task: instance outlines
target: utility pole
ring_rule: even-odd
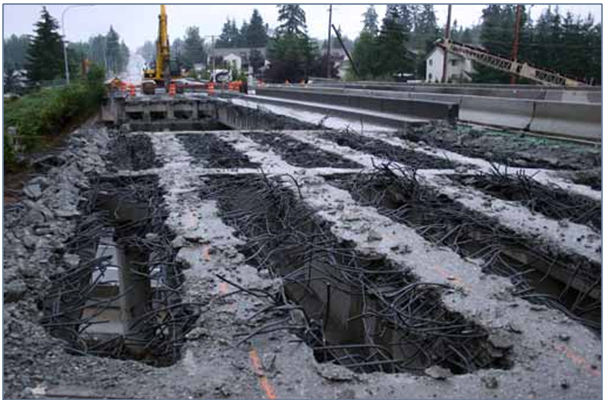
[[[358,70],[356,65],[350,54],[344,44],[342,40],[339,32],[336,27],[333,24],[332,27],[339,42],[354,70],[357,77],[359,77],[359,70]]]
[[[521,18],[521,5],[516,5],[516,20],[514,30],[514,39],[512,53],[512,60],[517,62],[519,43],[520,28]],[[516,84],[517,79],[516,75],[512,74],[510,84]]]
[[[215,78],[216,73],[215,64],[216,57],[215,56],[215,35],[211,35],[212,50],[211,54],[212,60],[212,70],[211,74],[212,82],[215,82],[216,80],[216,76]]]
[[[447,24],[446,23],[445,34],[445,40],[447,43],[450,39],[450,35],[451,15],[452,5],[448,5]],[[447,71],[448,63],[447,65],[448,59],[448,52],[446,48],[443,49],[444,53],[443,66],[442,79],[442,83],[445,83],[447,80]]]
[[[204,38],[206,38],[210,37],[211,39],[211,51],[210,55],[211,61],[211,69],[210,79],[214,79],[215,69],[215,37],[218,35],[205,35]]]
[[[327,72],[326,76],[327,78],[331,78],[331,62],[330,64],[331,56],[331,37],[332,15],[332,5],[329,5],[329,17],[328,32],[327,53]]]
[[[81,5],[70,5],[65,8],[62,13],[61,20],[62,35],[63,43],[64,62],[66,83],[68,86],[70,83],[70,77],[68,60],[67,53],[67,43],[65,31],[65,23],[64,19],[67,11],[72,8],[87,6],[94,6],[94,4],[83,4]]]

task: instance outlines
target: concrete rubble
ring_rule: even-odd
[[[518,297],[509,278],[486,272],[481,259],[471,259],[445,246],[429,242],[418,229],[386,216],[383,210],[355,199],[350,191],[335,185],[331,178],[367,174],[391,160],[332,142],[327,128],[355,130],[359,134],[426,157],[450,161],[451,167],[416,169],[420,184],[446,199],[454,200],[482,217],[493,219],[500,227],[545,246],[547,253],[584,257],[593,268],[601,266],[601,232],[588,226],[535,213],[518,203],[500,199],[452,180],[451,175],[489,173],[493,166],[492,155],[465,155],[431,140],[423,143],[391,130],[330,118],[297,122],[310,117],[276,108],[275,112],[290,115],[278,118],[270,111],[259,111],[255,103],[239,99],[211,101],[184,99],[181,107],[207,123],[212,132],[186,122],[171,120],[169,130],[157,130],[163,122],[145,122],[131,117],[147,106],[134,101],[114,126],[90,125],[71,134],[66,149],[52,160],[54,164],[24,184],[22,199],[4,208],[4,398],[258,399],[276,397],[286,399],[439,399],[596,399],[602,395],[601,343],[597,331],[559,310]],[[414,371],[364,373],[318,359],[318,353],[293,329],[305,321],[304,314],[273,314],[272,320],[290,320],[285,328],[263,333],[272,323],[262,314],[271,308],[269,296],[279,295],[286,281],[280,276],[257,268],[254,251],[245,250],[250,240],[228,215],[212,184],[220,178],[237,180],[260,177],[290,192],[325,225],[326,232],[355,252],[387,262],[418,281],[443,287],[436,300],[443,308],[486,332],[486,343],[496,364],[462,374],[437,364]],[[85,262],[68,248],[78,227],[86,218],[87,194],[99,186],[99,178],[128,179],[154,178],[164,214],[158,215],[171,233],[170,244],[183,277],[178,289],[182,302],[199,307],[200,313],[178,347],[180,359],[168,366],[146,365],[143,361],[69,352],[70,341],[50,336],[41,323],[52,280],[78,269]],[[557,187],[601,204],[601,192],[576,181],[554,161],[541,165],[515,167],[543,185]],[[323,157],[314,163],[313,156],[293,158],[290,149],[273,141],[262,141],[262,135],[298,143],[297,150],[323,150]],[[156,234],[148,233],[146,241],[153,242]]]

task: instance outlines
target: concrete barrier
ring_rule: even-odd
[[[532,119],[534,106],[534,101],[525,100],[489,97],[478,97],[466,96],[461,98],[461,102],[459,112],[459,120],[468,122],[525,130],[529,128]]]
[[[300,89],[257,88],[256,95],[290,99],[300,101],[342,106],[359,109],[416,117],[427,119],[436,119],[453,120],[457,118],[458,114],[458,106],[452,103],[423,100],[414,100],[402,98],[389,98],[374,96],[343,93],[337,93]]]
[[[601,141],[602,137],[602,109],[601,104],[581,103],[566,103],[547,101],[536,101],[533,117],[529,129],[532,131],[544,133],[563,135],[593,141]]]
[[[601,103],[602,99],[601,92],[591,91],[571,91],[551,90],[547,90],[543,99],[547,101],[573,102],[590,103]]]
[[[591,99],[595,101],[601,99],[601,93],[597,91],[541,90],[544,96],[555,98],[562,98],[562,102],[504,97],[493,97],[429,92],[425,93],[344,88],[303,88],[279,88],[271,87],[260,91],[265,96],[287,98],[302,101],[329,104],[394,114],[407,114],[432,119],[443,119],[444,113],[443,104],[458,105],[458,120],[466,122],[564,136],[593,141],[601,141],[601,103],[578,102],[579,99]],[[452,119],[453,110],[451,109],[448,116]],[[577,102],[565,102],[570,99]],[[514,89],[520,91],[526,89]]]

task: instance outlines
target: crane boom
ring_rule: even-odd
[[[537,68],[532,66],[525,62],[519,62],[495,55],[482,49],[471,46],[446,39],[445,39],[437,45],[448,51],[470,60],[480,63],[489,67],[540,83],[547,86],[556,86],[579,87],[586,86],[587,84],[564,76],[557,73]]]

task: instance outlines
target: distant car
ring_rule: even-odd
[[[414,74],[406,73],[397,73],[393,75],[393,76],[396,82],[407,82],[412,81],[415,79],[415,75]]]
[[[178,93],[189,92],[199,92],[205,90],[208,84],[200,80],[196,80],[191,78],[179,78],[172,81],[176,84],[176,89]]]

